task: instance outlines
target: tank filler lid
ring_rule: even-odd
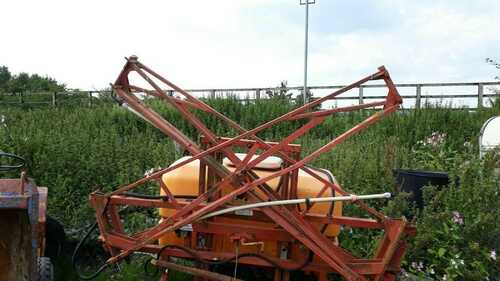
[[[480,153],[481,158],[485,153],[486,151],[494,148],[500,146],[500,116],[496,116],[489,119],[485,122],[481,130],[479,139]]]
[[[281,158],[273,156],[271,156],[258,163],[255,167],[255,168],[262,169],[273,169],[273,170],[281,168],[283,160]],[[227,166],[234,166],[234,165],[231,160],[226,157],[226,158],[223,159],[223,164]],[[243,153],[236,153],[236,155],[241,161],[245,158],[247,154]],[[257,155],[253,155],[251,161],[258,157],[259,155],[255,154]]]

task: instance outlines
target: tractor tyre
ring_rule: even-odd
[[[66,242],[66,236],[64,228],[62,224],[51,216],[47,215],[46,220],[46,225],[45,236],[46,240],[45,245],[45,251],[43,255],[52,259],[52,260],[56,260],[62,253],[64,249],[63,249]]]
[[[54,281],[54,271],[52,263],[49,257],[40,257],[38,260],[38,272],[39,276],[38,281]]]

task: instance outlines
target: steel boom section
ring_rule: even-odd
[[[275,119],[248,131],[235,122],[175,85],[138,61],[133,55],[128,60],[113,86],[113,91],[131,108],[154,126],[185,148],[193,157],[104,195],[107,201],[153,179],[158,179],[164,174],[198,159],[202,161],[222,179],[189,204],[182,206],[172,199],[178,211],[158,225],[148,229],[135,236],[133,245],[124,247],[121,252],[116,252],[107,262],[116,262],[133,252],[145,247],[151,242],[158,239],[167,233],[194,222],[201,217],[231,201],[238,196],[246,193],[257,201],[278,200],[282,198],[265,183],[270,180],[302,169],[325,185],[319,194],[330,188],[342,195],[350,194],[337,185],[326,180],[305,165],[320,155],[329,151],[349,137],[376,122],[381,118],[397,110],[402,101],[385,67],[380,67],[377,72],[328,95],[304,105]],[[348,265],[357,258],[335,245],[305,219],[303,214],[282,206],[263,207],[261,211],[313,252],[337,272],[349,280],[367,280],[365,276],[359,274]],[[284,147],[322,122],[327,116],[339,112],[345,112],[384,105],[384,108],[300,160],[294,159],[282,151]],[[389,90],[385,101],[328,110],[308,112],[312,108],[368,81],[383,79]],[[159,98],[170,104],[206,138],[211,146],[204,150],[182,132],[138,99],[132,92],[142,92]],[[257,133],[281,122],[295,120],[305,118],[312,118],[308,122],[277,144],[270,145],[256,136]],[[240,133],[238,136],[223,141],[206,127],[204,123],[186,108],[187,106],[212,114]],[[265,177],[260,178],[250,170],[270,155],[278,155],[290,165]],[[256,142],[242,162],[230,148],[237,142],[249,137]],[[355,201],[356,204],[378,219],[390,237],[392,224],[383,223],[389,218],[360,201]],[[384,268],[388,267],[394,253],[398,249],[393,242],[383,241],[379,255],[385,259]],[[130,72],[137,72],[155,90],[149,90],[129,84],[128,76]],[[168,95],[148,76],[150,75],[186,97],[186,101]],[[213,157],[213,153],[222,153],[232,161],[236,167],[235,172],[231,172]],[[234,185],[234,190],[210,202],[204,203],[223,186],[228,184]],[[106,216],[98,216],[99,228],[106,240]],[[266,150],[254,159],[250,159],[257,149],[257,143]],[[397,241],[406,228],[404,223],[398,227]],[[166,186],[161,185],[170,199],[171,194]],[[258,195],[253,189],[258,188],[264,194]],[[385,255],[386,249],[390,250],[389,255]]]

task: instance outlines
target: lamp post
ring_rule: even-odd
[[[309,5],[311,4],[315,4],[315,0],[300,0],[300,5],[305,5],[305,51],[304,58],[304,77],[303,98],[303,103],[306,104],[307,102],[307,74],[308,54],[308,25]]]

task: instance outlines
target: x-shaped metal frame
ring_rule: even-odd
[[[402,100],[385,67],[379,67],[377,72],[328,95],[313,101],[248,131],[235,122],[158,74],[138,61],[137,57],[131,55],[112,87],[121,102],[183,147],[190,153],[192,157],[106,194],[92,193],[91,201],[97,212],[97,218],[102,237],[113,257],[107,262],[116,262],[136,251],[142,250],[165,234],[195,222],[203,216],[222,207],[243,193],[257,201],[278,200],[282,197],[267,184],[272,179],[302,170],[322,183],[324,187],[317,195],[321,196],[329,189],[340,195],[351,195],[335,183],[328,181],[306,165],[320,155],[329,151],[349,137],[398,109]],[[329,240],[304,217],[305,212],[301,213],[295,210],[280,206],[261,208],[263,213],[318,256],[329,266],[348,280],[367,280],[372,277],[376,280],[390,280],[394,274],[385,272],[388,267],[398,267],[404,248],[401,238],[406,234],[413,234],[415,230],[402,219],[391,219],[359,200],[353,202],[374,217],[379,226],[385,230],[385,235],[380,244],[375,260],[379,266],[375,273],[368,274],[351,264],[361,261]],[[179,204],[166,185],[160,184],[176,212],[155,226],[129,237],[124,234],[115,209],[106,207],[111,200],[122,200],[126,192],[150,181],[160,181],[162,175],[179,168],[195,160],[201,160],[220,180],[188,204]],[[337,113],[377,107],[384,106],[368,118],[310,154],[299,160],[293,158],[283,151],[285,147],[325,120],[328,116]],[[312,110],[322,103],[372,80],[383,80],[388,88],[387,97],[382,101],[325,110]],[[180,113],[190,124],[194,126],[209,144],[208,148],[204,149],[152,109],[136,96],[136,91],[162,99],[168,103]],[[279,123],[299,119],[311,119],[279,143],[270,144],[257,137],[258,133]],[[198,118],[190,110],[200,110],[216,117],[240,134],[235,137],[226,139],[219,138]],[[289,165],[262,178],[259,177],[251,170],[268,157],[274,155],[279,156]],[[232,149],[235,144],[245,139],[249,139],[255,142],[244,159],[240,160]],[[135,72],[153,88],[146,89],[129,83],[130,72]],[[224,155],[235,165],[235,171],[230,171],[212,156],[216,153]],[[184,99],[168,95],[155,80],[160,82],[181,95]],[[231,192],[216,198],[212,198],[227,183],[234,187]],[[344,222],[363,227],[372,224],[352,217]],[[157,202],[141,203],[151,207],[163,205]],[[252,159],[258,149],[264,150],[261,154]]]

